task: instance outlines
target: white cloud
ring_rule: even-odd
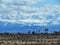
[[[46,1],[44,0],[2,0],[4,4],[5,3],[12,3],[23,4],[35,4],[39,2]]]
[[[34,24],[34,25],[45,26],[48,25],[48,23],[55,24],[59,23],[60,20],[57,20],[57,18],[59,17],[60,14],[60,5],[46,5],[42,7],[31,7],[31,6],[21,5],[17,7],[16,5],[9,5],[9,8],[8,5],[4,4],[4,3],[9,3],[10,1],[12,3],[14,2],[14,0],[9,0],[9,1],[8,0],[2,0],[4,2],[0,5],[0,21],[3,21],[3,22],[19,23],[19,24],[27,24],[27,25],[31,25]],[[33,4],[43,0],[29,0],[29,1],[26,0],[23,0],[23,1],[29,2],[27,4],[29,3],[30,4],[30,3],[33,3]],[[20,3],[22,0],[19,0],[17,1],[17,4],[18,2]],[[53,21],[54,19],[56,20],[56,22],[55,21]],[[18,14],[18,11],[19,11],[19,14]],[[23,4],[21,3],[21,4]],[[18,9],[18,8],[20,8]],[[20,1],[20,2],[19,2]],[[58,14],[59,14],[59,15]],[[55,18],[56,18],[56,19]]]
[[[55,25],[58,24],[56,25],[60,24],[60,16],[56,17],[58,18],[54,18],[56,19],[50,23]]]

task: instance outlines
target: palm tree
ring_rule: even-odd
[[[48,38],[48,28],[45,28],[45,33],[47,37],[45,38]]]
[[[48,28],[45,28],[45,34],[48,34]]]
[[[38,30],[39,35],[40,34],[40,30]]]
[[[32,34],[35,35],[35,31],[32,31]]]
[[[31,31],[28,31],[28,34],[31,34]]]
[[[40,30],[38,30],[37,29],[36,34],[40,34]]]

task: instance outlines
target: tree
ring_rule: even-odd
[[[38,34],[40,34],[40,30],[38,30]]]
[[[37,29],[36,34],[40,34],[40,30],[38,30]]]
[[[45,28],[45,34],[48,34],[48,28]]]
[[[35,31],[32,31],[33,36],[35,33]]]
[[[46,39],[47,37],[48,39],[48,28],[45,28]]]
[[[31,34],[31,31],[28,31],[28,34]]]

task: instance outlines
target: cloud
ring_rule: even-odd
[[[39,2],[46,1],[44,0],[2,0],[3,3],[10,3],[14,4],[12,3],[23,4],[35,4]]]
[[[10,23],[17,23],[17,24],[30,25],[32,26],[32,25],[37,25],[37,26],[46,26],[49,25],[49,24],[52,25],[53,24],[54,25],[54,24],[60,24],[59,20],[60,21],[60,16],[59,15],[60,15],[60,5],[46,5],[41,7],[33,7],[28,5],[28,4],[32,5],[31,4],[34,4],[40,1],[43,1],[43,0],[29,0],[29,1],[26,0],[23,0],[23,1],[22,0],[18,0],[16,1],[16,0],[9,0],[9,1],[8,0],[2,0],[3,2],[2,4],[0,4],[0,21],[7,22],[7,23],[10,22]],[[24,3],[25,4],[24,2],[28,2],[28,3],[26,3],[26,5],[16,5],[16,3],[20,3],[21,2],[21,4],[23,4]],[[10,4],[7,3],[10,3]],[[12,4],[10,5],[10,4]],[[56,21],[56,22],[55,21]]]
[[[51,24],[58,25],[60,24],[60,16],[58,17],[53,21],[52,20]]]

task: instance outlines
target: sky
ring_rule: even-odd
[[[50,31],[48,32],[52,32],[56,30],[56,31],[60,31],[60,0],[0,0],[0,32],[27,32],[29,30],[33,31],[40,30],[42,31],[40,32],[43,32],[45,28],[49,28]]]

